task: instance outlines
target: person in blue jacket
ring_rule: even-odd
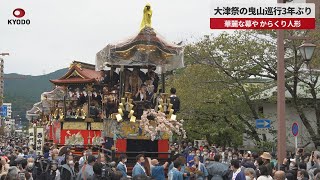
[[[172,170],[169,172],[168,176],[168,180],[184,180],[184,178],[188,177],[192,174],[188,173],[181,172],[181,165],[182,165],[180,160],[175,160],[174,162],[174,166]]]
[[[196,174],[196,180],[205,180],[208,175],[208,172],[204,164],[200,162],[200,157],[196,156],[194,158],[194,165],[193,167],[197,169],[199,173]]]
[[[187,165],[188,167],[192,167],[194,164],[195,150],[196,149],[192,149],[190,153],[187,158]]]
[[[165,174],[164,170],[167,168],[168,164],[168,162],[166,162],[162,165],[160,165],[158,160],[156,159],[152,159],[154,160],[151,160],[152,167],[151,170],[151,174],[153,179],[158,180],[165,180]]]
[[[140,175],[145,175],[146,177],[146,171],[144,167],[145,160],[144,155],[140,154],[136,157],[137,162],[133,169],[132,173],[132,177]]]
[[[127,168],[126,164],[127,160],[127,156],[125,155],[120,155],[119,160],[120,160],[117,166],[117,170],[118,170],[122,173],[122,177],[124,178],[127,178],[128,177],[127,172]]]
[[[171,162],[168,168],[168,173],[171,171],[174,166],[174,161],[177,159],[181,156],[185,157],[181,154],[175,154],[177,155],[173,155],[171,158]]]

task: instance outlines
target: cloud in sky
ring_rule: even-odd
[[[194,37],[198,38],[206,34],[213,33],[218,33],[222,31],[213,31],[209,29],[209,10],[210,2],[206,0],[136,0],[131,1],[127,0],[93,0],[89,1],[81,0],[56,0],[52,1],[44,0],[30,0],[26,1],[16,0],[0,0],[0,52],[9,52],[10,56],[4,57],[5,61],[5,72],[37,75],[54,71],[58,69],[68,67],[73,60],[77,60],[90,63],[95,63],[95,54],[109,43],[121,40],[138,32],[142,15],[143,6],[150,1],[153,11],[153,26],[156,30],[160,34],[170,41],[179,42]],[[13,18],[12,11],[17,8],[23,8],[26,12],[25,18],[32,20],[30,26],[22,26],[8,25],[7,20]],[[276,0],[269,0],[268,1],[273,2]],[[262,3],[266,0],[260,0]],[[232,0],[238,2],[238,0]]]

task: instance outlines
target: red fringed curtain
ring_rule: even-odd
[[[118,152],[126,152],[127,150],[127,140],[125,139],[117,139],[116,145],[117,151]]]
[[[158,140],[158,152],[168,152],[169,150],[169,141],[167,140]],[[158,156],[160,159],[163,158],[165,159],[168,158],[168,154],[159,154],[159,156]]]

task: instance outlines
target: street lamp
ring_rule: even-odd
[[[317,46],[311,43],[303,43],[300,47],[299,45],[299,50],[301,54],[303,59],[308,62],[310,61],[313,55],[314,51],[316,47]]]

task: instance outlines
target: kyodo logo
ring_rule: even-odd
[[[30,19],[22,19],[25,15],[26,13],[24,9],[20,8],[15,8],[17,9],[14,9],[12,13],[13,15],[16,19],[8,19],[8,24],[11,25],[29,25],[30,23]]]

